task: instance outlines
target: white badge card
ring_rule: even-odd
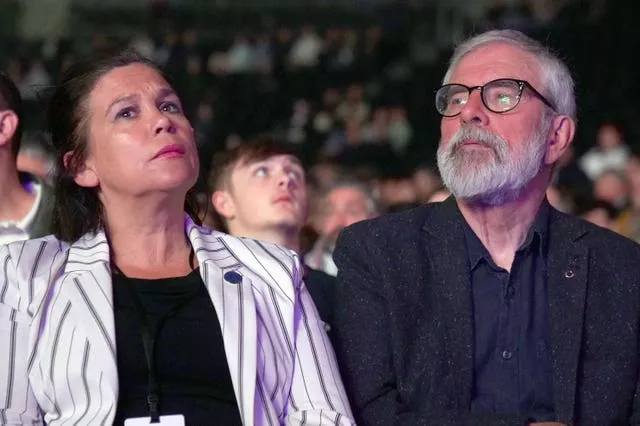
[[[161,426],[185,426],[185,419],[183,415],[177,414],[179,415],[167,415],[159,417],[159,423],[151,423],[151,419],[149,416],[145,417],[131,418],[125,420],[124,426],[160,425]]]

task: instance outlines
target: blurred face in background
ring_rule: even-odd
[[[427,202],[432,194],[441,187],[441,182],[440,178],[436,172],[427,168],[419,168],[413,174],[413,181],[419,202]]]
[[[617,208],[624,208],[629,198],[629,187],[624,177],[614,172],[605,172],[594,182],[594,197],[599,200],[605,201],[611,204]]]
[[[374,217],[375,215],[369,201],[364,193],[359,189],[355,187],[341,187],[333,190],[327,195],[325,205],[323,211],[324,216],[323,225],[321,231],[322,237],[326,238],[328,243],[333,247],[341,230],[346,227],[354,223]]]
[[[619,130],[613,125],[608,124],[600,127],[597,134],[597,141],[598,145],[601,149],[605,151],[613,149],[623,144],[622,137]]]

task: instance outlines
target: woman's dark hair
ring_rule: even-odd
[[[102,57],[96,60],[76,63],[64,74],[60,83],[51,96],[47,113],[48,126],[59,172],[54,182],[55,202],[52,221],[54,235],[63,241],[72,242],[89,232],[95,232],[105,226],[103,207],[95,188],[82,187],[75,182],[74,177],[86,158],[88,151],[88,106],[89,96],[99,79],[114,69],[133,64],[141,64],[151,67],[169,81],[161,70],[149,60],[130,51],[114,55]],[[187,193],[184,209],[196,224],[200,224],[195,188],[191,188]],[[64,156],[70,153],[66,162]]]

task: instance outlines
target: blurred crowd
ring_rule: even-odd
[[[41,107],[49,89],[75,59],[93,53],[131,49],[161,64],[173,79],[196,131],[202,166],[199,187],[204,205],[210,202],[205,178],[214,153],[234,147],[257,135],[268,135],[294,145],[307,172],[310,206],[305,246],[308,252],[317,241],[355,220],[447,198],[435,165],[439,116],[433,107],[433,96],[451,47],[447,37],[433,30],[435,19],[446,19],[446,14],[409,2],[392,2],[353,23],[316,22],[310,14],[302,14],[298,25],[282,25],[274,21],[211,35],[211,29],[173,20],[169,9],[146,11],[147,26],[132,27],[126,37],[98,29],[89,40],[72,36],[33,41],[7,37],[0,50],[0,67],[16,82],[27,105],[26,130],[18,167],[47,180],[56,169],[47,158],[47,138],[42,132]],[[633,101],[638,89],[626,51],[636,37],[622,7],[611,1],[494,1],[482,16],[464,20],[454,28],[461,34],[488,28],[515,28],[550,42],[567,60],[576,76],[579,111],[578,141],[558,168],[548,198],[555,206],[640,241],[640,158],[637,154],[637,103]],[[352,200],[354,193],[333,195],[329,190],[347,179],[362,195],[359,203]],[[594,66],[594,51],[602,65]]]

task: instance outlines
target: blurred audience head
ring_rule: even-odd
[[[333,247],[341,230],[354,223],[364,220],[372,218],[378,215],[378,211],[377,202],[372,193],[371,189],[365,184],[358,181],[347,179],[342,179],[337,182],[326,191],[323,198],[323,203],[321,212],[322,222],[320,233],[320,237],[326,242],[329,247]]]
[[[610,170],[601,174],[594,183],[594,197],[598,200],[607,202],[619,209],[625,208],[627,206],[629,199],[629,184],[624,175],[624,174],[616,171]]]
[[[9,148],[11,161],[15,161],[20,149],[23,129],[23,105],[20,93],[14,82],[5,73],[0,73],[0,149]]]
[[[596,137],[596,141],[599,148],[604,151],[608,151],[624,145],[624,136],[622,130],[620,126],[612,122],[605,122],[600,125],[597,131]]]
[[[415,169],[412,176],[415,189],[418,201],[423,202],[427,202],[433,193],[439,189],[442,185],[439,174],[436,168],[427,166],[420,166]]]

